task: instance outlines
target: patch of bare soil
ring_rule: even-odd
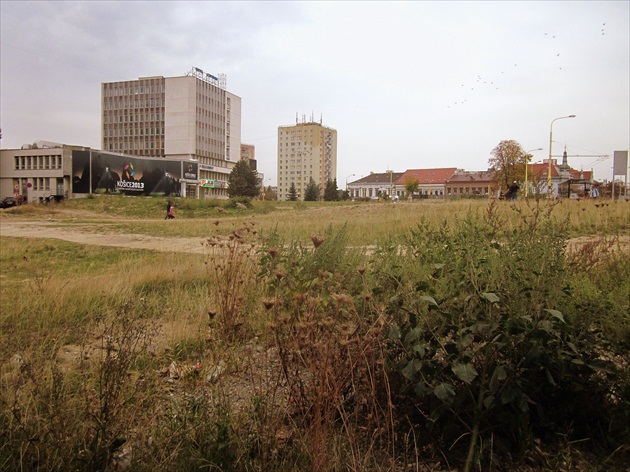
[[[0,236],[7,237],[46,238],[62,240],[81,244],[116,247],[124,247],[134,249],[144,249],[165,252],[196,253],[204,253],[204,244],[207,238],[172,238],[133,234],[125,234],[106,232],[101,226],[94,224],[78,224],[59,226],[57,222],[34,221],[3,221],[0,225]]]
[[[61,227],[58,222],[48,221],[3,220],[0,224],[0,236],[7,237],[46,238],[62,240],[81,244],[151,250],[167,252],[202,254],[207,252],[206,242],[208,238],[198,237],[194,238],[174,237],[162,237],[134,234],[124,234],[108,232],[101,225],[87,223],[65,224]],[[585,236],[571,239],[568,243],[569,250],[575,250],[602,239],[601,237]],[[630,251],[630,235],[619,236],[615,244],[610,246],[611,251],[616,249]]]

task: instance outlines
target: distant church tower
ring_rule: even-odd
[[[570,177],[570,167],[568,163],[568,157],[566,147],[566,145],[563,154],[562,164],[558,167],[558,172],[560,177],[564,179],[569,179]]]

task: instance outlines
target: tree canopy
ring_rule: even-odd
[[[235,164],[228,178],[228,196],[232,198],[242,196],[253,198],[259,195],[261,184],[261,180],[258,176],[257,172],[251,167],[247,161],[241,160]]]
[[[277,200],[277,194],[275,190],[269,185],[265,189],[263,185],[263,199],[265,200],[272,201]]]
[[[297,192],[294,181],[293,183],[292,181],[291,183],[288,195],[288,200],[291,201],[297,201]]]
[[[339,200],[339,193],[337,187],[337,179],[332,180],[328,179],[324,192],[324,201],[335,201]]]
[[[501,188],[507,189],[513,181],[524,181],[525,167],[527,161],[531,156],[526,154],[519,143],[513,140],[503,140],[496,146],[492,152],[492,156],[489,160],[489,166]]]
[[[303,201],[317,201],[320,199],[321,189],[320,185],[316,184],[312,177],[311,177],[305,189]]]
[[[418,180],[414,178],[410,178],[405,181],[405,189],[407,193],[408,196],[413,196],[414,193],[418,191],[419,187],[419,183],[420,184]]]

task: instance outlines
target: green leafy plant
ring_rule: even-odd
[[[434,229],[423,226],[413,231],[405,246],[396,253],[403,261],[381,274],[383,285],[396,290],[388,303],[393,319],[389,335],[392,342],[392,361],[403,379],[402,398],[409,399],[429,420],[427,427],[440,431],[442,438],[453,446],[467,436],[469,445],[463,461],[465,470],[470,470],[480,461],[489,459],[487,445],[493,442],[495,453],[524,452],[534,438],[549,431],[588,435],[588,425],[604,427],[607,421],[614,421],[609,392],[622,392],[619,369],[603,355],[610,347],[592,331],[577,331],[562,307],[570,307],[567,285],[569,274],[564,256],[565,229],[544,218],[535,225],[525,225],[519,230],[501,231],[491,212],[485,223],[471,217],[461,220],[451,229],[445,227]],[[422,267],[409,272],[402,269],[415,264]],[[606,420],[601,417],[602,409],[607,411]],[[598,404],[599,415],[591,406]]]

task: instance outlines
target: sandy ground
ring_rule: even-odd
[[[60,223],[56,221],[3,219],[0,223],[0,237],[7,237],[46,238],[57,239],[82,244],[152,250],[163,252],[202,254],[208,253],[208,248],[205,244],[208,239],[201,237],[194,238],[188,237],[180,237],[172,238],[152,236],[137,234],[125,234],[110,232],[102,225],[86,223]],[[584,236],[569,240],[569,248],[574,250],[594,240],[593,237]],[[624,235],[619,237],[618,245],[610,249],[630,250],[630,236]]]
[[[57,239],[81,244],[154,250],[164,252],[199,253],[208,252],[204,245],[207,238],[170,238],[133,234],[124,234],[103,232],[103,227],[93,224],[60,225],[56,222],[34,221],[17,221],[3,220],[0,224],[0,237],[7,237],[46,238]]]

